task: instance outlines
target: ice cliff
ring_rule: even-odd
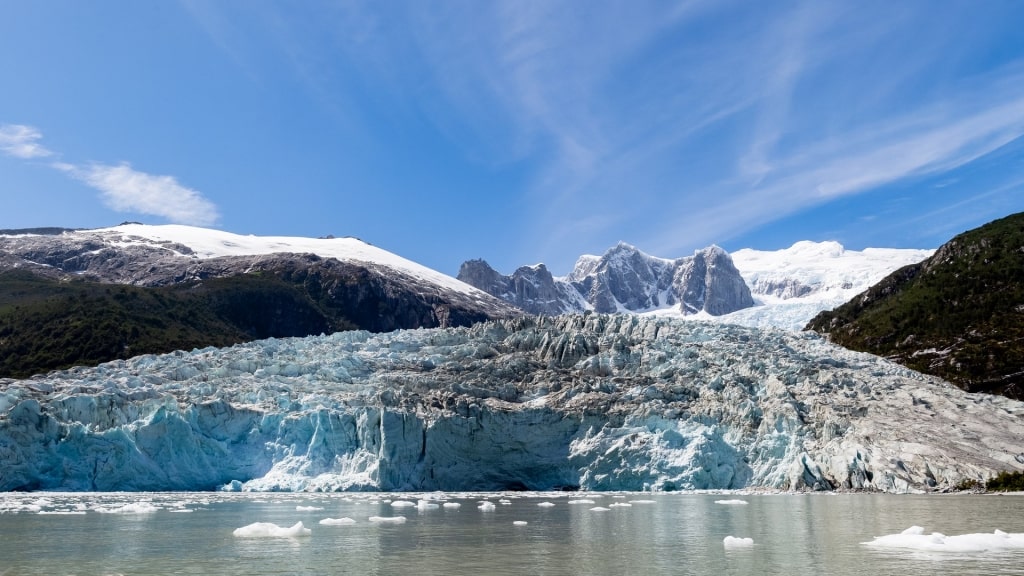
[[[880,359],[833,346],[815,335],[654,317],[586,315],[492,321],[465,328],[399,331],[385,334],[348,332],[318,337],[259,341],[228,348],[139,357],[22,380],[0,380],[0,490],[454,490],[525,489],[657,490],[766,487],[781,489],[862,489],[898,492],[946,489],[967,478],[982,479],[998,470],[1024,470],[1024,404],[1004,398],[967,394],[946,383]]]

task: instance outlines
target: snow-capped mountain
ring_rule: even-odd
[[[800,241],[785,249],[774,251],[740,249],[731,254],[734,263],[749,286],[757,304],[753,307],[723,316],[719,320],[749,326],[769,326],[792,330],[801,330],[818,313],[841,305],[872,286],[899,268],[923,261],[933,254],[933,249],[905,249],[867,248],[862,251],[846,250],[839,242],[818,242]]]
[[[256,237],[185,226],[150,226],[129,224],[106,229],[69,231],[40,230],[0,232],[0,375],[28,375],[52,369],[195,347],[220,346],[261,338],[311,335],[357,328],[378,332],[406,328],[467,325],[488,319],[516,316],[522,311],[462,282],[354,238]],[[113,290],[109,284],[129,285]]]
[[[862,251],[845,250],[840,243],[801,241],[786,249],[771,251],[744,249],[728,254],[716,245],[696,252],[692,257],[668,259],[651,256],[622,242],[601,256],[583,255],[566,277],[553,277],[543,264],[521,267],[509,276],[500,275],[482,260],[467,261],[457,277],[530,313],[552,315],[585,311],[621,312],[688,317],[744,325],[800,330],[818,313],[844,303],[895,270],[928,258],[934,250],[868,248]]]
[[[749,290],[725,251],[715,246],[696,251],[694,255],[672,260],[651,256],[630,245],[621,242],[601,256],[587,255],[580,257],[572,271],[565,277],[553,277],[543,264],[520,267],[512,275],[504,276],[493,270],[483,259],[464,262],[457,277],[532,314],[553,315],[591,310],[602,313],[628,312],[639,313],[672,308],[682,315],[698,314],[721,315],[753,305]]]
[[[0,380],[0,490],[493,490],[516,489],[662,490],[766,487],[780,489],[858,489],[897,492],[945,490],[967,479],[983,480],[999,470],[1024,470],[1024,403],[1003,398],[968,394],[948,384],[873,356],[835,347],[817,335],[652,317],[590,314],[491,321],[464,328],[400,331],[375,335],[360,330],[326,336],[258,341],[226,348],[141,357],[20,380]]]
[[[509,316],[515,311],[483,292],[454,278],[354,238],[315,238],[242,235],[216,230],[181,225],[148,225],[128,223],[106,229],[70,230],[57,234],[25,234],[11,233],[0,235],[0,267],[5,268],[23,268],[46,274],[72,274],[105,282],[153,286],[247,273],[267,269],[266,263],[296,255],[311,255],[357,266],[375,276],[389,279],[413,292],[429,295],[433,303],[471,311],[483,318]]]

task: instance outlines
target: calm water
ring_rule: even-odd
[[[458,509],[393,508],[387,498],[416,501],[422,494],[307,495],[273,494],[98,494],[0,493],[0,576],[35,574],[403,574],[427,575],[536,574],[788,574],[842,575],[885,574],[1024,574],[1024,552],[927,553],[910,551],[884,552],[861,545],[875,536],[898,533],[913,525],[948,534],[1024,532],[1024,496],[759,495],[645,494],[447,494],[448,501],[462,504]],[[311,536],[291,538],[238,538],[232,531],[255,522],[271,522],[286,528],[301,520],[312,532]],[[722,540],[729,535],[754,539],[751,549],[726,549]],[[376,524],[368,521],[369,516],[407,516],[405,524]],[[328,526],[317,523],[325,518],[354,518],[354,525]],[[496,504],[494,511],[484,512],[476,506],[485,498]],[[723,499],[743,499],[747,505],[715,504]],[[594,499],[594,504],[570,504],[570,499]],[[595,506],[610,507],[604,512],[590,510]],[[300,510],[296,507],[317,507],[323,510]],[[131,513],[133,508],[156,511]]]

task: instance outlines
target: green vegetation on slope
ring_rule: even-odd
[[[1015,472],[1003,471],[986,482],[985,489],[989,491],[1000,491],[1004,492],[1013,491],[1024,491],[1024,472]]]
[[[1024,400],[1024,212],[995,221],[959,235],[943,246],[927,261],[898,270],[868,291],[834,310],[818,314],[806,328],[827,334],[830,340],[846,347],[888,357],[913,369],[942,377],[969,391],[994,393]]]
[[[78,365],[92,365],[111,360],[149,353],[159,353],[210,346],[225,346],[258,338],[296,336],[324,333],[357,327],[335,310],[326,312],[302,287],[272,275],[219,278],[196,283],[153,288],[106,284],[80,280],[62,281],[15,270],[0,273],[0,377],[26,377],[32,374]]]

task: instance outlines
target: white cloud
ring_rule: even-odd
[[[116,166],[97,164],[75,168],[72,172],[73,176],[100,191],[103,201],[109,208],[121,212],[133,212],[163,217],[172,222],[202,226],[213,225],[219,216],[216,206],[200,193],[181,184],[172,176],[154,175],[132,169],[130,165],[123,163]]]
[[[0,149],[4,154],[23,159],[31,159],[51,156],[53,153],[37,142],[42,138],[42,134],[35,128],[27,125],[9,125],[0,125]]]
[[[172,176],[150,174],[132,169],[126,162],[115,166],[100,164],[80,165],[54,160],[48,166],[100,191],[102,200],[107,207],[118,212],[130,212],[166,218],[169,222],[202,226],[212,225],[219,219],[217,207],[197,191],[182,185]],[[55,156],[52,152],[39,143],[42,138],[41,132],[34,127],[23,125],[0,125],[0,151],[16,158],[31,159]]]

